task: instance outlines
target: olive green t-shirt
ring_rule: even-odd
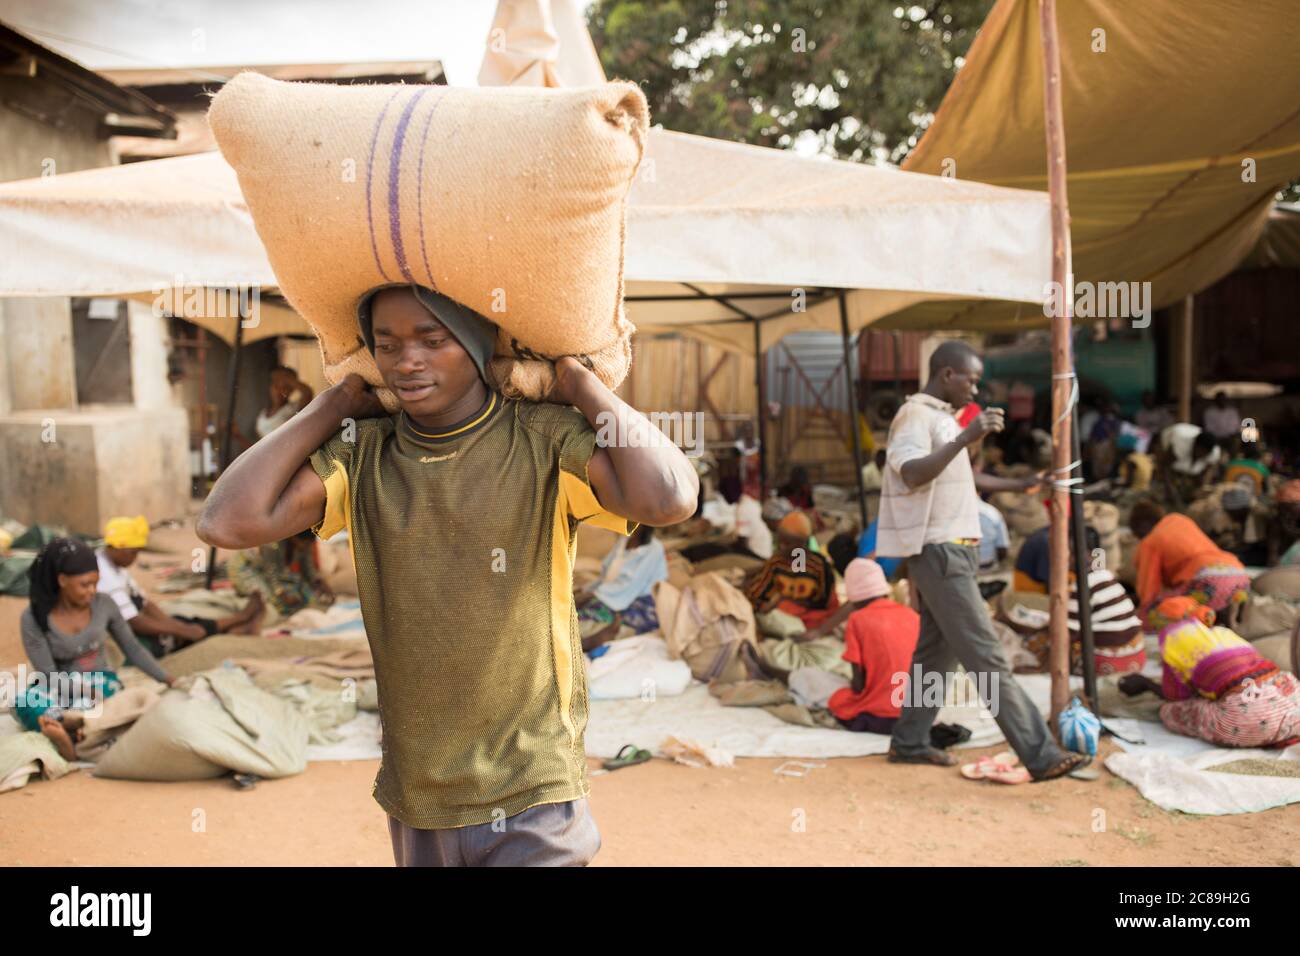
[[[384,751],[373,794],[387,813],[413,828],[448,828],[487,823],[541,804],[576,800],[588,794],[583,737],[587,716],[587,687],[572,590],[576,526],[581,520],[628,535],[633,525],[601,507],[586,477],[597,436],[574,408],[506,400],[494,393],[484,411],[462,427],[440,435],[425,434],[403,414],[361,421],[332,438],[311,456],[311,465],[327,486],[325,518],[314,530],[322,539],[348,528],[364,623],[374,658]]]

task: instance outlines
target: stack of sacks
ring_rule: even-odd
[[[319,336],[328,381],[332,383],[355,371],[373,385],[383,385],[372,356],[360,340],[355,310],[364,293],[383,285],[424,285],[487,317],[499,326],[496,354],[488,371],[493,384],[509,397],[542,399],[553,381],[552,359],[574,354],[612,388],[621,383],[629,367],[631,326],[622,313],[625,201],[644,150],[649,117],[644,95],[630,82],[569,90],[284,83],[246,72],[225,85],[213,101],[208,119],[221,151],[234,169],[282,293]],[[395,396],[380,388],[385,407],[396,410]]]

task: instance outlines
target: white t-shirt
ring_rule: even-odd
[[[135,583],[128,569],[119,567],[111,561],[103,549],[97,549],[96,554],[99,572],[97,591],[113,598],[124,620],[129,621],[140,613],[132,598],[134,596],[143,597],[142,593]]]
[[[265,437],[290,420],[301,408],[300,404],[290,400],[273,413],[269,413],[265,409],[257,415],[255,428],[259,438]]]
[[[961,431],[952,406],[922,391],[909,397],[894,418],[890,429],[878,525],[877,555],[902,558],[920,553],[924,545],[981,538],[977,496],[969,454],[959,452],[935,479],[924,485],[909,489],[901,475],[901,468],[907,462],[927,456],[957,438]]]
[[[735,525],[737,533],[745,541],[746,545],[754,554],[765,559],[770,558],[773,552],[773,539],[771,530],[763,520],[761,506],[756,499],[743,493],[735,506]]]

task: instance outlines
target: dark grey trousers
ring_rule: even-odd
[[[497,822],[447,829],[422,829],[408,826],[389,816],[389,828],[396,865],[400,867],[525,866],[586,866],[601,847],[600,836],[585,798],[570,802],[539,805]]]
[[[959,661],[984,695],[984,700],[1023,766],[1036,775],[1056,765],[1067,756],[1055,743],[1042,716],[1015,680],[991,624],[986,605],[977,587],[978,552],[977,548],[949,543],[925,545],[921,553],[908,559],[908,573],[920,596],[921,626],[901,712],[892,732],[892,747],[901,754],[919,753],[930,747],[930,729],[940,709],[919,694],[912,684],[919,666],[924,688],[926,673],[953,674]]]

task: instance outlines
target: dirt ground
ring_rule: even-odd
[[[881,757],[830,760],[801,778],[774,774],[781,760],[743,759],[730,769],[694,769],[659,760],[592,778],[592,807],[604,840],[595,865],[1056,865],[1063,866],[1300,865],[1300,804],[1239,817],[1195,817],[1162,811],[1105,769],[1097,782],[1070,780],[1011,787],[966,781],[953,769],[891,765]],[[384,866],[392,863],[384,815],[370,795],[378,761],[310,763],[305,774],[239,791],[227,779],[194,783],[145,783],[97,779],[84,771],[0,795],[0,860],[11,865],[227,865]],[[187,557],[196,540],[186,528],[160,528],[150,543],[161,552],[142,555],[136,578],[147,591],[155,565],[170,555]],[[26,600],[0,597],[0,668],[24,662],[17,622]]]

